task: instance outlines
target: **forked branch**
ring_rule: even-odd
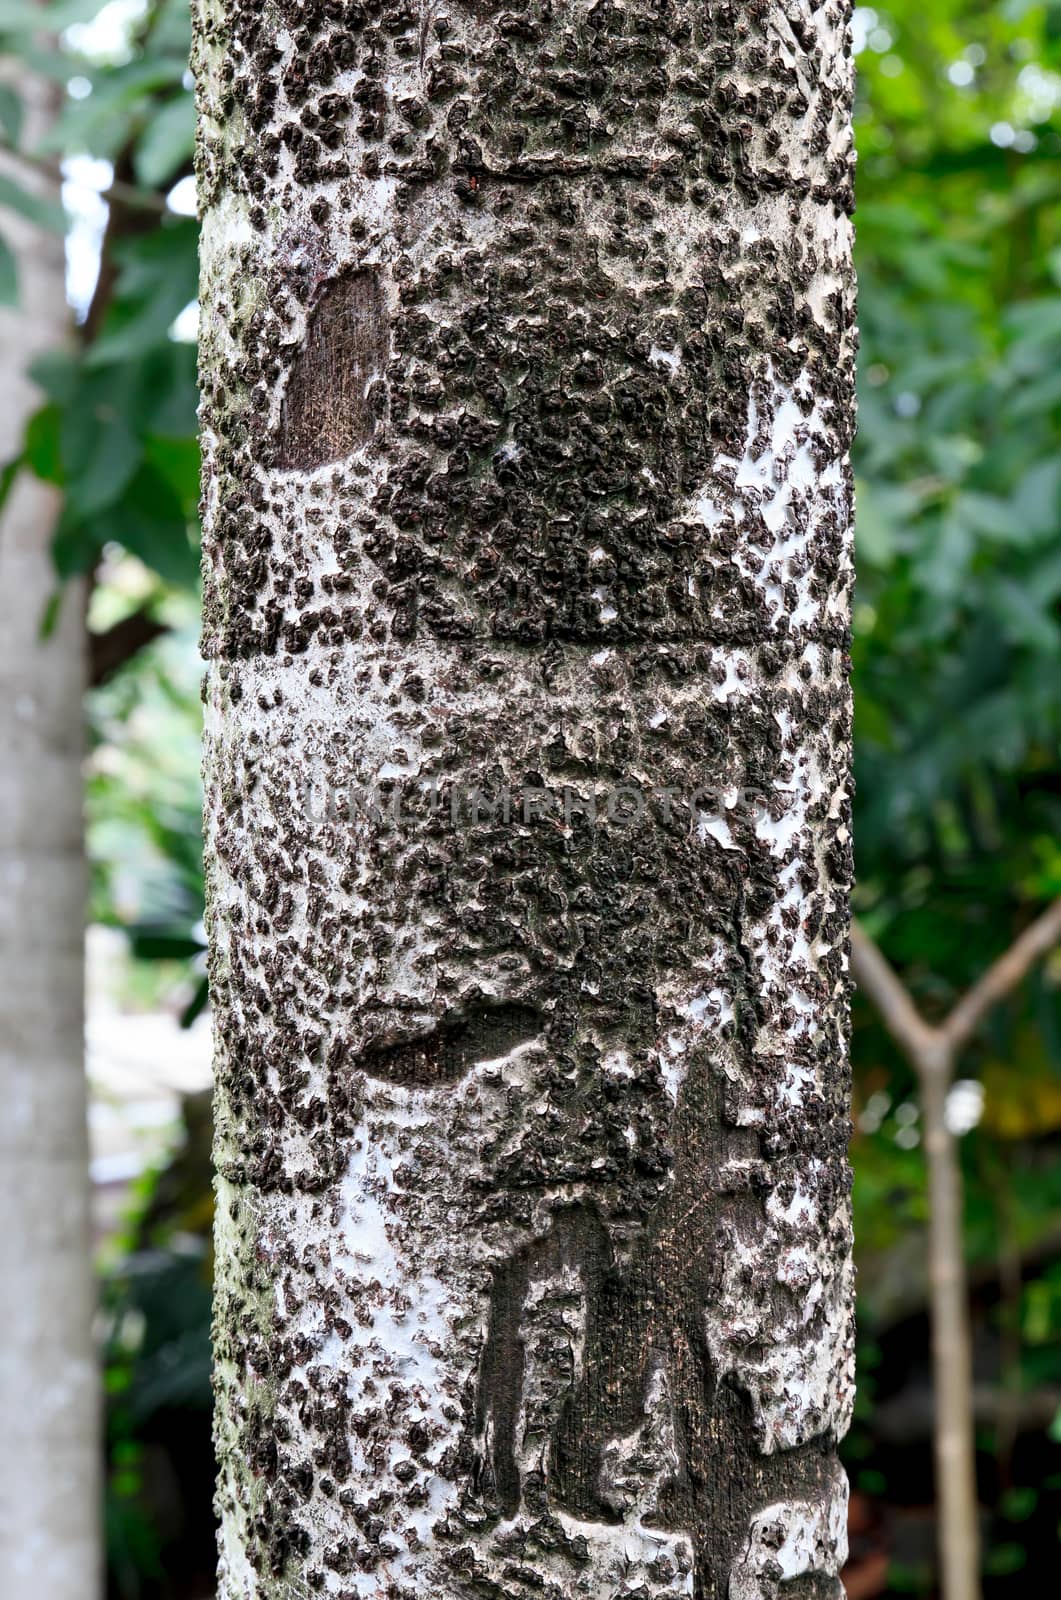
[[[887,1029],[913,1067],[920,1085],[929,1194],[929,1264],[935,1405],[935,1447],[940,1518],[940,1556],[943,1600],[980,1600],[970,1324],[964,1270],[962,1227],[962,1183],[955,1138],[947,1124],[946,1103],[956,1058],[994,1005],[1011,993],[1034,965],[1061,939],[1061,897],[1020,935],[1008,951],[990,966],[937,1026],[925,1021],[906,987],[867,932],[856,921],[851,933],[851,968],[856,983],[872,1002]]]

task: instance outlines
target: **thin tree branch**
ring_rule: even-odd
[[[163,215],[168,212],[167,197],[155,191],[142,189],[131,183],[113,177],[111,181],[101,193],[101,197],[107,202],[117,202],[132,210],[144,210],[156,215]]]
[[[942,1600],[980,1600],[976,1455],[972,1394],[972,1337],[965,1269],[963,1233],[964,1205],[962,1174],[955,1135],[948,1126],[946,1113],[952,1061],[943,1053],[937,1071],[925,1064],[920,1073],[923,1142],[928,1188],[928,1265],[933,1386],[935,1401],[934,1451],[939,1512],[939,1539]]]
[[[990,1009],[1014,990],[1036,962],[1044,957],[1061,939],[1061,897],[1043,912],[966,992],[939,1026],[933,1026],[923,1019],[907,989],[880,950],[858,921],[853,922],[851,933],[851,971],[857,985],[873,1003],[887,1029],[919,1072],[938,1064],[945,1065],[964,1047]]]
[[[129,615],[102,632],[89,634],[89,683],[93,688],[104,682],[149,643],[169,631],[166,625],[153,618],[147,609],[143,608]]]
[[[168,211],[166,197],[154,191],[141,189],[134,184],[115,178],[100,195],[106,201],[117,201],[131,209],[144,209],[158,216]],[[50,159],[6,144],[2,146],[4,154],[20,165],[60,185],[65,180],[60,161]]]
[[[951,1051],[960,1050],[992,1007],[1014,990],[1036,962],[1046,956],[1061,938],[1061,898],[1057,898],[1017,939],[1007,952],[995,962],[956,1004],[939,1030],[944,1036]]]
[[[907,989],[883,954],[859,922],[854,920],[851,929],[851,971],[857,986],[873,1003],[886,1027],[919,1072],[923,1058],[936,1045],[935,1030],[922,1018]]]
[[[963,1191],[955,1137],[947,1124],[947,1098],[956,1057],[990,1009],[1013,990],[1033,965],[1061,939],[1061,898],[1038,917],[962,997],[942,1024],[933,1027],[924,1020],[905,986],[863,928],[854,923],[851,940],[851,967],[857,984],[874,1003],[886,1027],[911,1062],[919,1081],[929,1195],[928,1259],[935,1414],[934,1440],[940,1516],[940,1557],[943,1600],[980,1600],[971,1341],[963,1249]]]
[[[935,1419],[934,1398],[930,1389],[912,1382],[896,1396],[876,1407],[873,1419],[873,1430],[878,1437],[889,1444],[906,1445],[931,1436]],[[1061,1406],[1061,1390],[1049,1388],[1026,1392],[1014,1397],[1001,1388],[978,1383],[972,1390],[973,1417],[978,1424],[995,1426],[1014,1402],[1019,1429],[1045,1429],[1050,1425]]]

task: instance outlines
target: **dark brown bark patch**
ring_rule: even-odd
[[[439,1029],[426,1036],[370,1051],[358,1060],[357,1066],[372,1078],[408,1087],[435,1087],[458,1082],[477,1062],[495,1059],[534,1039],[542,1027],[542,1018],[529,1006],[518,1004],[499,1004],[444,1020]]]
[[[373,435],[376,411],[372,396],[373,379],[384,371],[389,353],[389,335],[380,272],[367,268],[340,276],[327,284],[310,315],[306,339],[292,366],[282,409],[277,466],[309,471],[347,457]]]
[[[601,1336],[595,1324],[602,1297],[602,1283],[612,1257],[607,1231],[592,1205],[578,1204],[558,1210],[549,1234],[531,1242],[495,1270],[488,1328],[479,1375],[476,1428],[480,1436],[490,1422],[493,1447],[488,1458],[479,1463],[479,1479],[488,1499],[492,1493],[507,1518],[516,1516],[524,1491],[517,1462],[517,1434],[524,1391],[525,1307],[529,1286],[535,1277],[547,1278],[566,1268],[580,1275],[586,1298],[588,1343],[598,1342]],[[563,1340],[553,1339],[553,1350],[563,1364],[557,1387],[562,1398],[576,1378],[563,1361]],[[547,1309],[546,1320],[557,1324],[556,1306]]]

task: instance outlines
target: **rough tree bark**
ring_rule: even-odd
[[[94,1295],[90,1240],[82,1012],[85,885],[82,838],[82,697],[85,663],[84,595],[78,583],[66,587],[53,633],[42,640],[41,626],[56,585],[49,544],[59,506],[56,493],[27,472],[18,475],[0,515],[0,986],[0,1281],[9,1299],[0,1376],[4,1445],[0,1458],[0,1594],[13,1600],[93,1600],[101,1585],[98,1378],[92,1331]],[[26,421],[41,399],[25,372],[28,361],[69,337],[62,241],[5,210],[2,227],[19,265],[20,305],[0,310],[4,405],[0,421],[0,461],[18,455]],[[39,139],[51,113],[52,87],[20,72],[27,144]]]
[[[196,28],[201,130],[207,825],[218,1081],[217,1370],[221,1594],[228,1600],[324,1593],[351,1596],[839,1596],[847,1490],[835,1456],[853,1390],[847,1142],[848,622],[852,360],[850,68],[846,4],[529,0],[529,4],[201,0]]]

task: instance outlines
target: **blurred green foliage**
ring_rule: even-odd
[[[194,592],[198,575],[196,532],[198,465],[194,342],[172,336],[174,325],[197,294],[197,223],[180,212],[179,180],[190,175],[194,123],[188,69],[190,14],[185,0],[113,0],[101,9],[97,0],[65,0],[43,7],[31,0],[1,0],[0,51],[14,55],[61,94],[60,109],[48,132],[29,146],[17,84],[4,84],[0,93],[0,138],[24,180],[5,174],[0,182],[0,205],[63,230],[85,206],[94,172],[112,184],[110,211],[98,240],[83,223],[70,230],[70,248],[84,257],[103,251],[95,289],[67,349],[46,354],[31,369],[42,394],[18,461],[4,464],[7,485],[16,470],[29,470],[63,490],[63,510],[53,544],[58,577],[93,571],[107,545],[119,545],[157,575],[160,583]],[[8,301],[18,300],[17,276],[0,209],[0,284]],[[40,171],[63,171],[68,214],[33,189]],[[42,13],[55,32],[50,41],[40,34]]]
[[[91,696],[90,724],[93,744],[86,791],[89,849],[92,867],[91,920],[124,929],[142,979],[136,990],[139,1001],[164,999],[175,1005],[184,1026],[191,1023],[207,1003],[199,767],[200,704],[196,606],[187,596],[170,595],[156,607],[169,631]],[[96,613],[106,615],[114,596],[102,591],[97,597]],[[129,576],[143,577],[120,568],[113,581],[127,592]]]
[[[858,585],[855,616],[857,908],[930,1015],[940,1016],[1061,885],[1061,167],[1061,5],[942,0],[930,9],[905,3],[855,13],[859,74],[860,433],[856,452]],[[994,1202],[980,1174],[979,1142],[1052,1140],[1061,1126],[1061,1018],[1056,961],[1045,966],[992,1021],[960,1069],[985,1091],[982,1122],[964,1141],[970,1187],[970,1243],[985,1259],[997,1246]],[[882,1256],[924,1218],[915,1121],[896,1123],[914,1088],[870,1013],[857,1006],[855,1057],[864,1130],[856,1145],[860,1237]],[[1057,1223],[1055,1186],[1037,1181],[1015,1197],[1022,1237]]]
[[[855,615],[857,909],[930,1016],[940,1016],[1061,884],[1061,0],[899,0],[857,11],[861,429],[857,445],[859,582]],[[15,470],[32,470],[64,490],[55,548],[57,574],[93,573],[92,627],[102,632],[140,608],[167,630],[93,694],[89,803],[96,917],[127,928],[134,951],[192,1012],[203,1001],[193,605],[196,477],[193,322],[196,226],[187,214],[192,129],[186,5],[172,0],[64,0],[45,9],[58,40],[43,46],[35,3],[0,0],[0,41],[40,73],[69,87],[61,116],[42,148],[24,149],[18,86],[0,85],[0,140],[21,151],[26,170],[62,158],[70,175],[114,174],[99,278],[70,349],[37,363],[41,402]],[[980,1434],[988,1594],[1017,1595],[1056,1562],[1061,1508],[1061,1321],[1061,960],[1052,960],[999,1010],[960,1066],[968,1248],[976,1324],[977,1384],[991,1399]],[[862,1389],[848,1456],[868,1530],[854,1541],[863,1574],[883,1549],[890,1575],[869,1595],[932,1592],[931,1486],[925,1405],[924,1179],[913,1081],[873,1014],[857,1000],[854,1017],[856,1222],[861,1273]],[[140,1593],[160,1546],[135,1517],[144,1402],[157,1358],[199,1383],[203,1350],[166,1303],[168,1284],[205,1326],[206,1304],[187,1295],[188,1262],[162,1232],[145,1253],[142,1238],[108,1279],[112,1412],[112,1550],[122,1593]],[[59,227],[64,219],[5,177],[0,207],[22,211]],[[91,251],[91,208],[67,185],[73,248]],[[0,247],[0,297],[18,295],[11,253]]]
[[[1061,892],[1061,4],[938,0],[931,8],[903,2],[855,13],[859,74],[860,433],[856,452],[858,588],[854,621],[857,908],[930,1017],[940,1017],[1044,904]],[[974,1312],[987,1593],[1016,1595],[1051,1570],[1058,1551],[1060,1430],[1051,1427],[1052,1396],[1061,1392],[1061,1013],[1056,956],[999,1009],[961,1063],[955,1113],[975,1125],[961,1141],[967,1192],[966,1245]],[[889,1593],[933,1593],[932,1547],[919,1548],[914,1511],[932,1493],[927,1461],[927,1385],[924,1248],[926,1204],[914,1083],[871,1011],[856,1000],[854,1043],[857,1129],[853,1149],[863,1355],[862,1402],[848,1453],[856,1489],[903,1509],[891,1534]],[[907,1447],[899,1449],[884,1423],[906,1409]]]
[[[198,1096],[186,1103],[186,1144],[162,1170],[147,1171],[133,1188],[124,1229],[107,1247],[102,1275],[101,1314],[105,1379],[107,1465],[105,1519],[110,1589],[122,1597],[185,1592],[173,1581],[177,1573],[209,1573],[212,1563],[210,1422],[212,1217],[208,1096]]]

